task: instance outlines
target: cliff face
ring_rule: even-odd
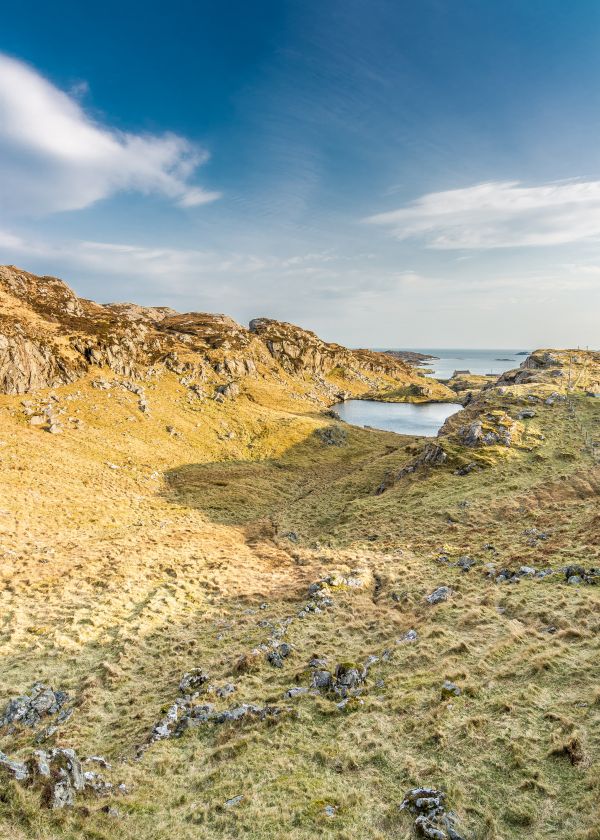
[[[280,380],[282,376],[298,380],[322,398],[330,401],[340,396],[404,389],[407,396],[430,396],[431,386],[424,377],[405,363],[388,355],[367,350],[352,350],[322,341],[313,333],[292,325],[262,318],[253,320],[248,330],[225,315],[201,313],[178,313],[166,307],[155,308],[126,304],[99,304],[79,298],[66,284],[57,278],[36,276],[11,266],[0,267],[0,393],[17,394],[73,382],[94,367],[108,367],[117,374],[141,379],[160,364],[179,374],[189,374],[213,382],[216,387],[249,375]]]

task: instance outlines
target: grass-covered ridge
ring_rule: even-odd
[[[174,371],[163,370],[143,382],[150,411],[140,412],[137,395],[121,385],[125,377],[100,369],[53,391],[63,433],[54,436],[30,424],[30,417],[50,401],[50,392],[0,397],[1,669],[0,706],[40,681],[69,693],[75,712],[42,746],[74,747],[80,756],[104,755],[113,767],[101,773],[116,786],[106,799],[83,793],[69,809],[41,808],[39,788],[4,779],[0,802],[0,836],[45,840],[59,838],[410,837],[414,820],[398,807],[407,789],[421,785],[443,788],[464,838],[596,838],[598,823],[600,588],[589,583],[567,585],[562,569],[567,565],[600,566],[598,496],[600,473],[592,443],[598,431],[600,401],[589,395],[597,360],[590,353],[571,393],[544,369],[530,381],[485,389],[436,441],[446,458],[431,466],[421,459],[431,441],[344,426],[326,413],[326,399],[311,397],[299,378],[284,371],[275,379],[249,375],[234,398],[196,397]],[[193,726],[181,736],[150,743],[153,728],[178,696],[181,676],[198,667],[210,676],[196,703],[212,703],[218,712],[245,704],[277,708],[279,714]],[[333,675],[338,664],[361,669],[372,655],[377,660],[342,709],[340,694],[325,690],[286,696],[290,688],[311,688],[316,656]],[[510,445],[465,445],[460,428],[481,421],[483,434],[499,429],[507,416],[515,424]],[[0,731],[0,749],[16,759],[30,755],[39,728]],[[314,612],[310,585],[331,575],[330,604]],[[556,571],[544,578],[523,574],[517,583],[496,581],[503,569],[516,573],[522,566]],[[266,654],[283,640],[292,648],[279,669]],[[448,600],[431,606],[425,598],[442,585],[453,590]],[[441,697],[445,679],[459,687],[460,696]],[[216,689],[233,684],[235,692],[222,698]],[[114,384],[105,389],[91,386],[98,379]],[[517,419],[528,408],[535,416]],[[416,641],[402,639],[414,629]]]

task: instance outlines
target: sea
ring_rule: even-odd
[[[519,367],[529,353],[528,348],[504,349],[496,349],[424,348],[400,348],[439,357],[435,360],[430,360],[420,368],[424,372],[430,372],[434,377],[444,379],[451,377],[455,370],[468,370],[473,374],[490,374],[499,375],[505,371]]]
[[[414,404],[391,403],[363,400],[350,400],[333,406],[343,421],[356,425],[385,430],[407,435],[434,436],[447,418],[452,414],[462,409],[462,405],[455,403],[432,403]],[[530,352],[522,349],[423,348],[419,348],[401,348],[437,357],[416,369],[440,379],[449,379],[456,370],[467,370],[474,374],[490,374],[499,375],[505,371],[518,367]]]

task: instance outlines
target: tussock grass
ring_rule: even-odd
[[[60,840],[79,838],[367,838],[410,837],[410,823],[397,807],[409,786],[430,785],[446,789],[467,838],[597,838],[600,719],[599,669],[600,589],[567,586],[562,575],[498,585],[486,575],[485,563],[501,568],[600,565],[597,523],[598,471],[561,406],[538,408],[535,430],[545,436],[533,450],[485,451],[481,470],[459,478],[452,473],[465,454],[448,444],[449,464],[408,475],[379,497],[374,494],[387,470],[396,473],[423,446],[420,440],[348,427],[346,446],[325,446],[316,430],[332,423],[307,402],[255,380],[236,402],[190,404],[176,378],[167,373],[148,392],[152,416],[142,417],[128,392],[93,390],[85,380],[56,392],[84,426],[55,437],[26,426],[17,398],[2,398],[0,416],[1,667],[0,704],[41,680],[72,694],[77,710],[53,742],[112,760],[111,780],[127,784],[131,793],[113,798],[119,817],[102,812],[103,800],[83,799],[68,813],[42,811],[35,792],[9,783],[0,794],[0,837]],[[225,700],[210,698],[221,708],[246,702],[290,707],[279,719],[201,726],[176,739],[155,743],[138,759],[137,750],[176,695],[182,673],[201,665],[216,685],[235,682],[236,692]],[[377,655],[359,700],[341,711],[329,696],[284,698],[289,687],[308,686],[310,657],[360,663]],[[310,583],[335,570],[347,575],[356,568],[370,571],[366,586],[332,588],[333,607],[299,620]],[[293,616],[284,638],[294,648],[280,670],[252,652]],[[33,745],[30,732],[0,737],[0,750],[24,755]],[[424,598],[441,584],[454,590],[448,602],[431,607]],[[461,687],[460,696],[442,700],[441,685],[448,678]],[[533,526],[550,534],[531,546],[524,531]],[[468,573],[453,564],[465,554],[477,561]],[[581,397],[581,412],[593,420],[598,407]],[[418,632],[417,642],[398,641],[410,628]],[[182,433],[176,439],[165,430],[169,424]]]

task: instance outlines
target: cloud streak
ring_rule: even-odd
[[[176,134],[146,135],[124,132],[99,124],[88,115],[77,100],[77,92],[67,95],[26,65],[0,52],[0,200],[3,210],[35,215],[83,208],[121,191],[159,194],[184,207],[191,207],[215,200],[219,195],[192,184],[192,179],[198,167],[207,160],[208,153]]]
[[[428,193],[399,209],[374,215],[366,219],[368,223],[385,227],[399,241],[414,239],[423,241],[428,248],[440,250],[470,249],[479,250],[499,248],[552,246],[600,239],[600,181],[571,180],[534,187],[523,186],[517,181],[489,182],[462,189]]]

